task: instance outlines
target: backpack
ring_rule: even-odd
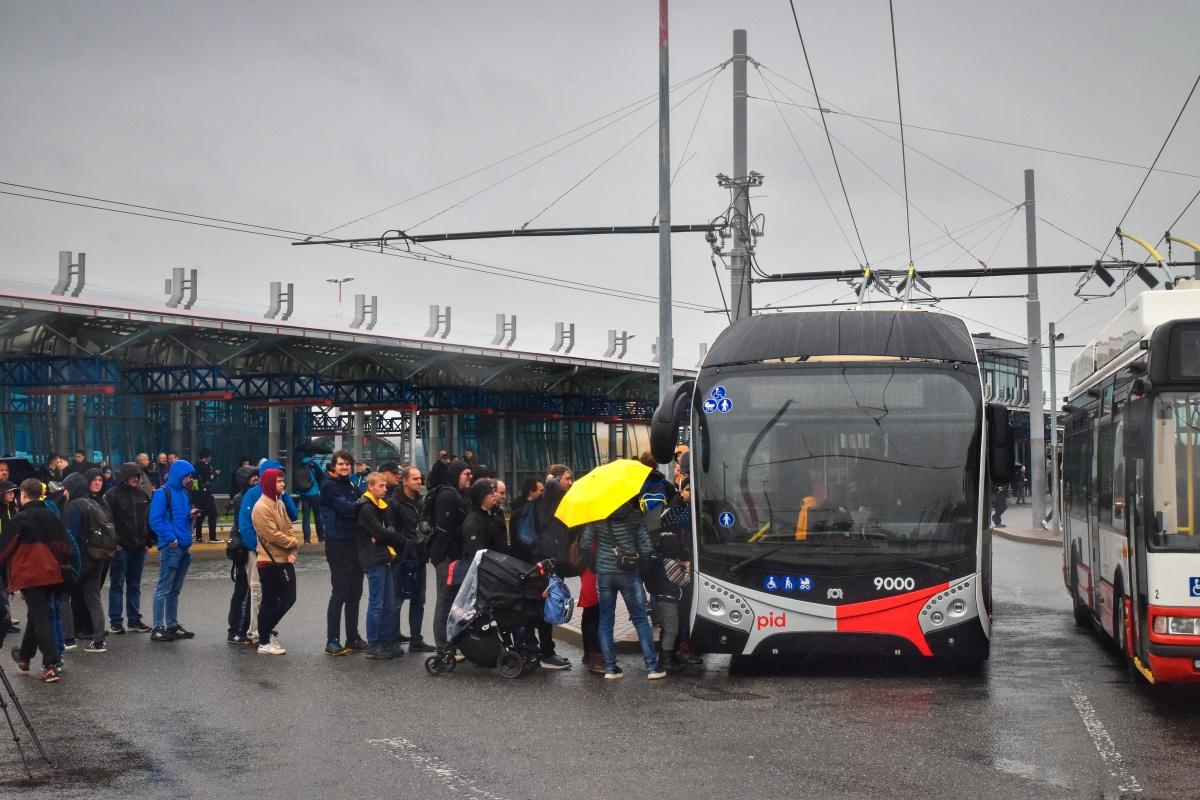
[[[552,625],[564,625],[572,619],[575,603],[570,591],[561,578],[556,575],[551,575],[548,584],[543,617],[544,621]]]
[[[240,509],[243,494],[239,492],[230,502],[235,508],[226,549],[226,557],[236,564],[244,562],[249,551],[245,545],[240,533],[239,514],[235,511]]]
[[[114,523],[108,517],[103,507],[96,501],[90,498],[79,498],[88,511],[88,527],[82,537],[85,551],[90,558],[97,560],[111,560],[115,557],[118,546]]]
[[[430,523],[432,529],[435,517],[435,506],[437,496],[444,490],[453,488],[445,485],[440,485],[430,490],[425,494],[420,511],[420,517]]]
[[[300,493],[304,493],[310,491],[314,485],[312,466],[312,462],[305,462],[296,473],[294,479],[294,489]]]
[[[516,523],[516,536],[521,543],[532,552],[540,533],[537,516],[537,511],[540,505],[540,497],[526,503],[518,512]]]

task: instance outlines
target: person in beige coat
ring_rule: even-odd
[[[262,589],[262,599],[258,616],[259,643],[258,652],[264,655],[282,655],[286,652],[273,631],[296,600],[296,576],[294,566],[299,545],[299,540],[281,499],[285,490],[285,479],[281,470],[267,469],[261,476],[262,495],[252,509],[252,522],[257,535],[257,568]]]

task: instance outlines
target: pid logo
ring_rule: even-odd
[[[786,613],[781,612],[777,613],[769,613],[756,616],[756,627],[760,630],[767,628],[787,628]]]

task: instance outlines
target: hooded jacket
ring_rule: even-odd
[[[238,513],[238,529],[244,545],[249,550],[257,550],[257,533],[252,518],[253,508],[262,494],[261,483],[246,490],[243,494]],[[298,515],[294,502],[289,494],[284,493],[282,500],[285,510],[290,521],[295,521]],[[264,460],[258,471],[260,477],[267,469],[284,469],[278,461]]]
[[[62,565],[71,562],[71,549],[62,521],[39,500],[26,505],[6,527],[5,532],[0,538],[0,572],[7,571],[6,588],[11,592],[32,588],[62,584]]]
[[[328,477],[322,482],[320,490],[320,505],[325,538],[327,543],[342,544],[357,544],[357,532],[356,519],[358,510],[357,503],[362,493],[352,482],[351,478],[334,477]]]
[[[436,564],[448,559],[455,560],[462,557],[462,525],[470,509],[466,499],[457,487],[462,472],[470,468],[465,462],[457,461],[448,467],[444,483],[432,491],[436,492],[433,503],[433,531],[429,544],[429,556],[431,563]]]
[[[569,566],[569,549],[572,538],[579,535],[577,530],[574,534],[555,515],[559,505],[567,491],[561,484],[558,478],[549,478],[545,484],[545,490],[534,503],[534,507],[528,512],[537,514],[536,522],[537,538],[533,544],[531,556],[535,559],[554,559],[556,563],[556,572],[562,577],[572,577],[576,574]]]
[[[489,548],[495,528],[491,512],[483,509],[482,504],[488,495],[496,490],[496,482],[490,479],[481,479],[472,484],[467,493],[470,510],[461,526],[461,558],[472,559],[477,551]]]
[[[259,487],[260,495],[252,510],[252,521],[256,535],[257,561],[262,562],[270,562],[280,565],[288,563],[288,558],[298,550],[299,541],[292,528],[292,520],[289,516],[281,498],[286,492],[276,494],[275,485],[277,480],[283,473],[282,469],[271,468],[263,471]]]
[[[618,548],[626,552],[637,552],[642,558],[644,563],[651,555],[652,547],[642,513],[632,503],[625,503],[605,520],[590,524],[585,527],[580,542],[581,549],[585,552],[589,551],[595,542],[596,563],[595,572],[599,574],[622,572],[617,565],[613,547]]]
[[[101,470],[93,467],[82,473],[72,473],[64,479],[64,486],[69,494],[69,501],[66,506],[63,519],[67,531],[73,539],[85,564],[93,560],[88,554],[86,547],[86,539],[92,527],[92,513],[98,514],[100,521],[111,521],[111,514],[101,493],[91,493],[89,489],[92,481],[97,478],[102,478]]]
[[[187,460],[179,459],[169,469],[165,485],[157,490],[151,498],[149,510],[149,524],[156,537],[157,546],[160,551],[173,543],[182,548],[189,548],[192,542],[191,520],[190,516],[191,506],[190,494],[183,481],[195,473],[192,466]]]
[[[116,532],[119,546],[128,553],[135,554],[139,553],[151,544],[148,522],[149,498],[143,491],[140,482],[137,487],[130,487],[127,482],[131,478],[142,478],[144,474],[135,462],[126,462],[117,469],[117,485],[106,493],[104,497],[110,511]]]
[[[405,540],[392,525],[393,521],[391,506],[387,501],[375,501],[374,497],[367,492],[357,501],[356,522],[358,551],[360,564],[364,571],[373,567],[390,565],[404,549]]]

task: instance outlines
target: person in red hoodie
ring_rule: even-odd
[[[6,570],[8,590],[22,592],[28,611],[28,619],[21,645],[11,652],[20,672],[28,674],[31,660],[38,649],[42,652],[43,670],[38,679],[45,683],[58,683],[61,677],[61,670],[56,666],[59,654],[50,622],[50,607],[55,591],[63,583],[62,566],[69,561],[71,552],[64,526],[58,515],[46,508],[42,499],[44,487],[38,479],[28,479],[20,484],[22,509],[5,528],[0,540],[0,570]]]

